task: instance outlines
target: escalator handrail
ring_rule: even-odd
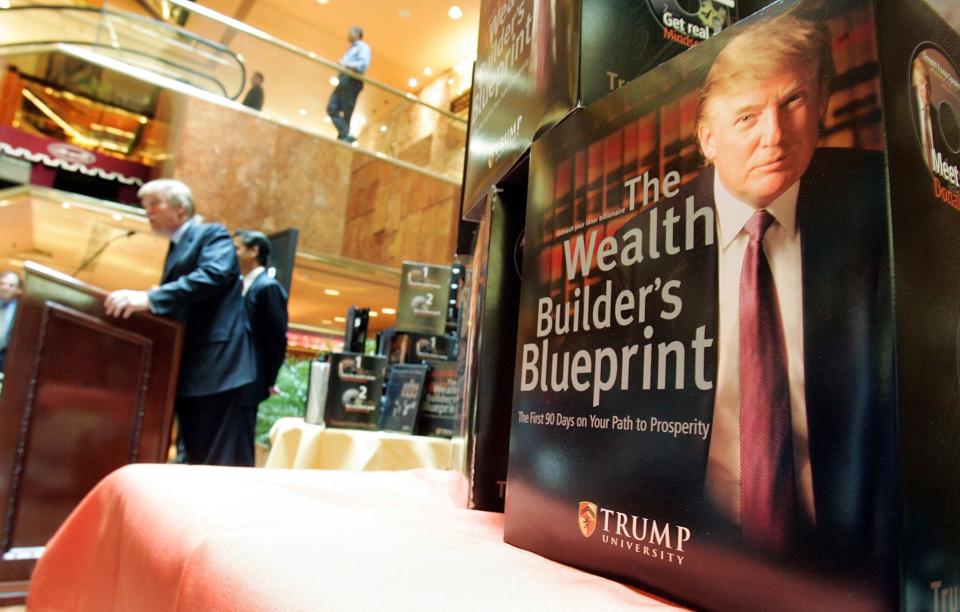
[[[433,105],[407,92],[349,69],[336,62],[296,46],[272,35],[235,19],[228,17],[197,3],[184,0],[167,0],[171,3],[187,11],[197,13],[230,28],[252,36],[273,45],[339,72],[343,72],[354,78],[389,92],[410,102],[430,109],[459,123],[466,124],[466,119],[450,111]]]
[[[69,11],[76,11],[106,15],[114,15],[135,20],[150,26],[163,28],[179,36],[183,36],[224,54],[234,61],[240,71],[240,78],[239,89],[232,95],[228,94],[224,85],[217,79],[171,61],[151,55],[147,53],[122,47],[122,51],[144,56],[168,65],[178,67],[184,71],[212,81],[218,86],[224,97],[234,100],[240,96],[246,84],[246,68],[239,56],[227,47],[216,42],[196,35],[179,27],[133,13],[104,8],[55,5],[20,5],[2,9],[7,11],[33,9],[42,10]],[[104,47],[103,43],[84,41],[70,41],[62,40],[36,41],[18,43],[0,44],[0,48],[9,48],[27,44],[52,44],[59,43],[93,47]]]

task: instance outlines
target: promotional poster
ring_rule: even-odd
[[[586,108],[534,143],[531,156],[506,505],[505,541],[565,563],[637,584],[698,608],[789,610],[890,610],[898,608],[898,464],[892,272],[884,132],[874,4],[864,0],[779,2],[686,51]]]
[[[387,361],[385,357],[350,353],[331,353],[329,361],[330,365],[326,401],[323,419],[327,426],[336,428],[376,430],[379,426],[381,415],[381,397]]]
[[[459,401],[458,364],[454,361],[434,361],[429,364],[429,369],[426,374],[425,391],[416,428],[416,434],[421,435],[451,438],[459,423]]]
[[[446,329],[451,272],[449,266],[408,262],[404,262],[403,266],[396,324],[395,329],[399,332],[407,332],[431,335],[443,335]]]
[[[960,269],[948,262],[960,244],[960,36],[922,0],[879,3],[879,31],[896,33],[882,38],[880,49],[890,164],[890,181],[897,311],[898,388],[900,407],[903,599],[905,610],[945,611],[959,606],[960,589],[960,470],[954,458],[960,435]]]
[[[579,6],[576,0],[483,0],[481,7],[477,60],[475,65],[463,197],[464,218],[479,222],[486,191],[504,176],[529,147],[534,138],[564,117],[576,105],[579,56]]]
[[[423,396],[428,367],[424,365],[398,365],[391,366],[387,382],[384,398],[384,408],[380,426],[382,430],[396,431],[412,434],[416,425],[419,409]]]
[[[582,12],[580,90],[580,101],[585,106],[685,50],[716,34],[733,23],[738,13],[737,0],[698,0],[691,2],[672,0],[581,0]]]

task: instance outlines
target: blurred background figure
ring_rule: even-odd
[[[345,72],[341,72],[338,76],[338,83],[330,97],[327,108],[327,112],[338,132],[338,140],[351,143],[357,139],[349,134],[350,122],[356,102],[358,96],[363,87],[363,82],[350,76]],[[358,26],[352,26],[348,31],[348,41],[352,44],[338,62],[343,66],[358,73],[363,73],[368,69],[372,55],[369,45],[363,41],[363,30]]]
[[[253,73],[251,80],[251,85],[242,102],[243,105],[258,111],[262,109],[264,98],[264,91],[262,85],[264,81],[264,77],[262,73],[258,71]]]
[[[286,353],[287,340],[286,336],[288,320],[287,305],[288,296],[283,287],[267,270],[270,253],[270,240],[266,235],[258,231],[239,230],[234,234],[233,241],[243,279],[243,292],[245,309],[251,326],[256,363],[257,376],[244,408],[255,427],[258,404],[276,392],[274,385]]]
[[[5,271],[0,276],[0,381],[3,375],[7,350],[19,299],[22,292],[22,281],[19,275],[12,271]]]
[[[255,361],[249,327],[244,311],[239,268],[230,235],[222,225],[201,223],[196,217],[191,189],[180,180],[160,179],[146,183],[138,193],[153,231],[169,238],[171,244],[166,259],[160,287],[147,291],[122,289],[110,293],[105,300],[106,315],[127,318],[136,312],[147,312],[184,322],[186,326],[175,407],[188,464],[254,466],[254,431],[244,412],[246,389],[256,378]]]

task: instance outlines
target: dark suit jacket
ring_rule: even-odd
[[[890,552],[894,543],[897,469],[893,329],[887,199],[882,154],[855,150],[819,149],[801,181],[797,207],[797,226],[801,234],[805,385],[810,455],[817,522],[816,534],[808,540],[811,546],[826,546],[833,555],[857,557],[866,550]],[[618,342],[658,343],[690,338],[696,325],[706,325],[707,336],[719,341],[717,298],[717,237],[710,246],[616,270],[613,290],[650,284],[655,280],[682,279],[683,311],[674,321],[662,321],[653,314],[647,316],[656,333],[649,341],[633,337]],[[709,446],[709,440],[658,435],[643,438],[648,442],[639,465],[642,475],[623,473],[624,479],[636,481],[637,499],[650,499],[673,512],[699,518],[715,516],[703,494]],[[635,392],[630,400],[654,417],[670,420],[712,420],[716,380],[716,341],[705,356],[706,379],[714,383],[711,390],[698,390],[688,358],[683,391]],[[686,226],[686,201],[692,194],[697,210],[713,207],[714,172],[711,166],[683,189],[680,196],[632,219],[618,233],[640,227],[648,238],[650,217],[657,208],[660,221],[672,207],[680,218],[675,228]],[[651,299],[648,310],[659,304]]]
[[[256,403],[269,397],[269,389],[275,382],[277,374],[284,360],[286,349],[286,334],[288,321],[287,306],[287,293],[278,281],[266,273],[261,273],[253,282],[244,297],[245,308],[251,327],[257,367],[256,390]]]
[[[221,224],[192,224],[167,255],[161,287],[148,292],[153,313],[187,323],[177,394],[186,397],[208,396],[240,387],[253,381],[256,374],[250,329],[244,310],[239,269],[231,237]]]

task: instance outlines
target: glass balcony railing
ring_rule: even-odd
[[[55,44],[78,48],[75,54],[94,53],[100,58],[112,60],[231,99],[240,95],[246,81],[245,68],[241,58],[224,46],[161,21],[133,13],[102,7],[61,4],[9,3],[0,13],[0,48],[8,52],[32,46]]]
[[[470,85],[470,63],[468,59],[463,65],[437,75],[415,95],[362,75],[350,74],[366,83],[358,99],[351,126],[359,147],[413,164],[459,182],[461,178],[466,134],[467,106],[464,102]],[[282,122],[333,138],[337,134],[324,109],[342,68],[336,62],[212,10],[190,0],[159,0],[160,12],[184,23],[184,28],[192,34],[220,43],[241,57],[247,69],[248,78],[255,71],[265,74],[265,99],[263,113]]]
[[[265,100],[261,112],[264,117],[333,139],[337,133],[326,113],[326,103],[343,69],[336,62],[188,0],[111,0],[83,5],[58,1],[39,3],[22,0],[0,0],[0,55],[53,48],[83,63],[87,62],[167,88],[184,86],[239,103],[253,72],[265,74]],[[461,179],[466,137],[466,122],[470,82],[470,59],[437,76],[415,94],[358,74],[350,74],[364,82],[350,127],[359,149],[408,164],[458,184]],[[82,67],[75,61],[66,67],[68,80],[82,80]],[[96,90],[95,82],[85,94],[95,99],[109,100],[110,96]]]

